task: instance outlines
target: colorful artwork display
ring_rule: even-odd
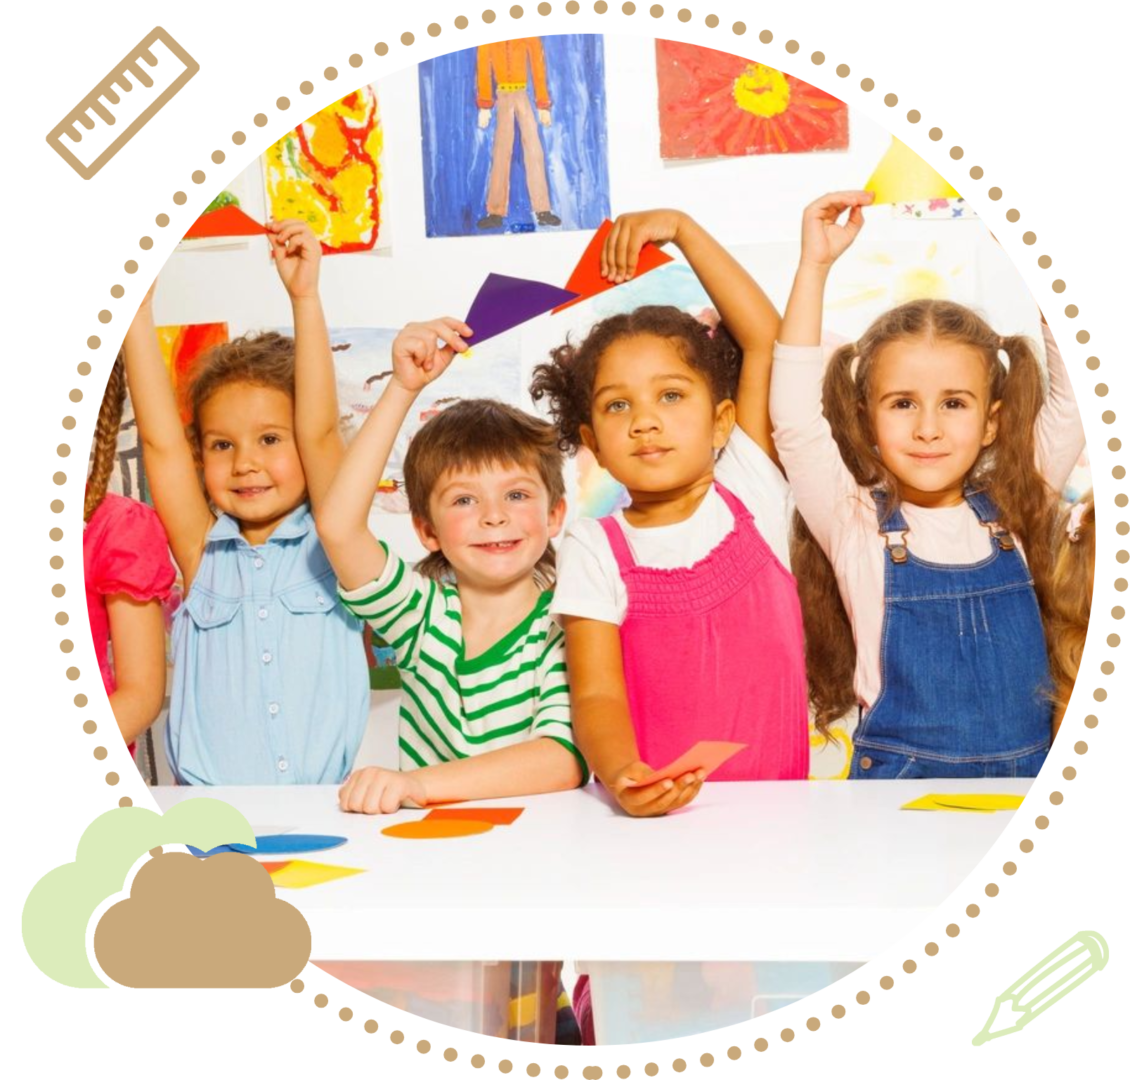
[[[364,86],[305,120],[266,151],[263,157],[267,207],[272,219],[299,218],[308,221],[326,254],[362,252],[389,246],[382,216],[383,167],[382,162],[383,133],[376,91],[372,86]]]
[[[929,203],[943,200],[960,199],[960,194],[927,161],[896,137],[892,137],[892,143],[863,188],[873,194],[875,204]]]
[[[180,402],[181,416],[185,423],[191,419],[182,393],[188,382],[192,368],[197,359],[215,345],[226,343],[229,339],[227,323],[205,323],[203,324],[173,325],[156,327],[158,343]]]
[[[597,35],[562,35],[513,39],[440,56],[419,65],[426,227],[429,238],[533,231],[546,228],[595,229],[609,213],[603,39]]]
[[[205,250],[212,248],[238,248],[247,246],[250,236],[256,231],[261,233],[265,231],[261,226],[253,231],[248,225],[258,225],[247,216],[248,193],[247,174],[241,173],[233,179],[231,183],[215,196],[178,245],[178,250],[184,251]],[[244,227],[237,231],[233,230],[233,225],[238,218]],[[220,228],[221,222],[226,227]]]
[[[749,59],[685,43],[657,40],[656,45],[662,159],[673,160],[696,159],[846,149],[849,143],[847,104],[794,76]]]

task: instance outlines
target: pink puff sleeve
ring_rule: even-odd
[[[155,511],[150,507],[135,500],[108,493],[87,525],[84,535],[84,563],[88,589],[104,596],[124,593],[139,601],[167,598],[175,581],[175,570],[169,554],[167,537]]]

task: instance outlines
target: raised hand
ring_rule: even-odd
[[[826,267],[831,265],[854,241],[864,224],[862,208],[873,203],[874,194],[863,191],[846,191],[826,194],[809,205],[803,213],[801,262]],[[840,225],[838,220],[845,210],[849,211],[847,219]]]
[[[296,218],[282,221],[272,221],[267,224],[270,253],[280,277],[292,300],[317,296],[320,261],[322,256],[320,243],[307,223]]]
[[[418,392],[441,375],[458,353],[466,351],[468,346],[463,339],[472,333],[472,328],[455,318],[445,317],[424,322],[407,324],[397,335],[392,346],[393,379],[407,391]]]
[[[648,211],[628,213],[617,217],[603,247],[601,258],[601,276],[617,284],[630,280],[636,272],[640,252],[645,243],[661,244],[670,241],[677,241],[679,229],[686,217],[679,210],[657,209]]]

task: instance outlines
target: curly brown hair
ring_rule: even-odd
[[[878,318],[855,344],[842,345],[831,358],[823,383],[823,412],[845,464],[860,487],[887,491],[886,515],[899,505],[899,483],[877,455],[868,404],[876,358],[883,346],[895,341],[922,339],[960,343],[975,348],[983,358],[988,376],[991,403],[999,402],[997,438],[981,453],[966,481],[988,494],[1000,511],[1000,524],[1021,541],[1045,619],[1050,606],[1052,534],[1057,499],[1035,466],[1035,425],[1045,399],[1043,376],[1035,354],[1024,336],[1000,337],[980,316],[965,306],[947,301],[921,300],[898,306]],[[794,520],[791,560],[802,604],[810,700],[818,730],[826,736],[829,725],[854,707],[857,701],[853,685],[856,654],[853,633],[830,562],[798,513]],[[1002,351],[1009,357],[1007,369],[998,353]]]
[[[126,390],[126,385],[123,354],[119,352],[111,371],[96,422],[90,465],[84,500],[84,523],[89,522],[105,497],[117,454],[117,442],[122,420]]]
[[[567,341],[550,352],[550,361],[535,366],[529,392],[535,402],[547,397],[549,411],[556,425],[560,447],[567,454],[574,454],[582,445],[580,429],[592,420],[592,392],[601,355],[615,342],[632,337],[655,336],[676,344],[685,363],[706,376],[715,403],[735,397],[741,368],[742,354],[735,341],[722,325],[712,329],[693,316],[671,305],[647,305],[628,313],[611,316],[595,324],[580,343]]]
[[[515,464],[535,468],[546,488],[551,509],[565,497],[563,458],[553,427],[545,421],[494,399],[466,399],[457,401],[426,422],[412,438],[404,461],[405,489],[412,516],[431,525],[430,494],[447,470],[478,470]],[[451,577],[451,567],[441,550],[429,553],[415,568],[425,576],[438,580]],[[555,551],[550,543],[533,568],[534,578],[541,589],[551,588],[555,580]]]
[[[293,338],[273,331],[244,334],[229,342],[215,346],[200,356],[192,368],[184,403],[189,419],[187,430],[190,441],[198,453],[200,449],[199,414],[205,403],[225,385],[241,383],[278,389],[293,399],[295,394],[295,346]]]

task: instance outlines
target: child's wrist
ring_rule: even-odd
[[[811,257],[807,257],[802,253],[797,272],[798,277],[804,275],[826,279],[835,260],[825,261],[815,259]]]

